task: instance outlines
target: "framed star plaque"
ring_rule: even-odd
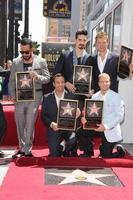
[[[73,100],[63,99],[64,100],[60,100],[57,119],[58,128],[61,130],[73,130],[73,132],[76,128],[76,114],[78,106],[78,102],[77,100]]]
[[[76,89],[75,94],[83,95],[88,94],[91,89],[92,72],[92,66],[80,65],[74,65],[73,83]]]
[[[34,101],[35,99],[35,92],[34,81],[31,77],[30,79],[30,75],[29,72],[16,72],[16,100],[17,102],[30,101]]]
[[[121,47],[119,60],[118,69],[118,73],[121,74],[126,77],[131,78],[131,72],[129,68],[129,66],[133,61],[133,49],[131,49],[127,47],[122,45]]]
[[[102,120],[103,112],[103,101],[101,100],[97,100],[85,99],[85,110],[84,115],[87,121],[84,125],[83,128],[83,129],[92,130],[98,128],[97,125],[97,124],[101,124]]]

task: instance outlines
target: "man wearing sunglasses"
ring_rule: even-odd
[[[20,46],[20,52],[21,56],[13,60],[13,65],[11,69],[11,72],[9,82],[9,90],[11,97],[15,104],[15,119],[17,128],[17,132],[19,144],[19,149],[13,156],[13,158],[24,156],[33,156],[31,151],[34,137],[34,127],[36,120],[39,105],[40,105],[42,97],[42,84],[45,84],[49,82],[50,78],[50,76],[45,59],[39,57],[33,54],[32,42],[31,40],[27,38],[23,38],[21,41]],[[35,84],[35,100],[31,101],[16,101],[16,73],[18,72],[28,72],[31,80],[32,79],[33,79]]]

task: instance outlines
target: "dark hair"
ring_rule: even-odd
[[[25,45],[23,46],[28,45],[29,45],[31,49],[32,47],[32,41],[28,38],[23,38],[20,43],[22,44],[20,45]]]
[[[76,40],[78,36],[79,35],[83,35],[87,36],[88,35],[88,31],[84,29],[81,29],[77,30],[77,31],[75,35]]]
[[[58,73],[54,75],[53,78],[53,83],[57,77],[63,77],[65,81],[64,75],[60,73]]]

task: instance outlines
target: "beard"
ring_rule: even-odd
[[[79,44],[78,48],[81,49],[85,49],[85,45],[81,44]]]
[[[31,54],[28,56],[22,56],[24,61],[29,61],[31,59],[32,55]]]

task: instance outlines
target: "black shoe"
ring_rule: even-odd
[[[88,158],[86,157],[90,158],[91,156],[91,154],[90,154],[82,153],[84,154],[80,154],[79,157],[81,157],[86,158],[84,157]]]
[[[125,157],[126,152],[125,151],[124,147],[120,144],[119,143],[116,147],[118,155],[118,157],[122,158]]]
[[[76,153],[71,153],[71,157],[78,157],[78,154]]]
[[[0,150],[0,158],[4,158],[5,155],[3,151]]]
[[[19,151],[16,152],[12,157],[13,159],[21,157],[25,155],[25,153],[19,150]]]
[[[32,153],[31,152],[27,154],[25,154],[25,157],[34,157]]]

